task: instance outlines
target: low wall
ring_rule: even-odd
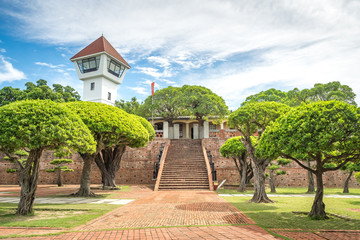
[[[220,155],[219,150],[222,145],[226,140],[221,138],[210,138],[204,140],[204,144],[207,150],[211,151],[212,157],[213,155],[213,160],[217,174],[218,181],[219,183],[225,179],[227,180],[225,185],[239,185],[239,174],[236,168],[235,164],[233,160],[225,158]],[[293,162],[285,167],[280,167],[279,170],[286,170],[286,175],[275,176],[275,185],[283,187],[287,186],[296,187],[307,187],[308,182],[307,177],[307,171],[299,166],[297,163]],[[346,179],[348,174],[343,171],[337,170],[339,171],[327,172],[323,175],[323,181],[325,187],[333,187],[342,188]],[[349,183],[349,187],[358,188],[360,187],[360,185],[353,176]],[[316,177],[314,176],[315,185],[316,183]]]
[[[116,184],[150,184],[154,183],[153,178],[154,163],[157,161],[157,156],[159,153],[160,144],[171,141],[168,139],[156,139],[153,141],[148,143],[146,147],[140,148],[131,148],[127,147],[126,151],[123,156],[119,171],[116,176]],[[56,173],[49,173],[44,170],[54,167],[48,163],[54,159],[53,151],[46,151],[42,154],[40,162],[39,184],[56,184],[56,180],[57,178]],[[64,184],[79,184],[80,182],[83,161],[79,154],[75,153],[70,158],[75,162],[69,165],[70,168],[74,169],[74,172],[63,172],[62,175]],[[0,163],[0,184],[18,184],[18,173],[6,173],[6,168],[16,168],[16,164],[2,161]],[[95,163],[92,166],[91,183],[101,184],[101,175]],[[0,159],[2,159],[1,155]]]

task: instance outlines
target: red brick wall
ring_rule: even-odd
[[[207,150],[210,150],[213,157],[213,161],[215,165],[215,169],[217,172],[217,176],[219,183],[225,179],[227,180],[226,185],[239,185],[239,175],[233,160],[221,157],[219,150],[222,145],[227,139],[213,138],[208,138],[210,139],[205,139],[204,143]],[[276,186],[284,186],[301,187],[299,186],[307,187],[307,171],[300,167],[297,163],[293,162],[285,167],[282,167],[278,170],[284,170],[287,172],[286,175],[275,176],[275,182]],[[342,188],[348,174],[342,171],[326,172],[323,177],[324,187],[335,187]],[[349,183],[349,187],[353,187],[360,188],[360,182],[359,184],[353,176]],[[316,182],[316,177],[314,176],[315,184]]]
[[[117,174],[116,181],[117,184],[142,184],[140,183],[149,184],[154,183],[152,179],[154,163],[159,153],[160,144],[164,142],[168,142],[171,140],[165,139],[157,139],[147,144],[147,147],[134,149],[128,147],[125,152],[120,166],[120,169]],[[41,158],[39,178],[39,184],[56,184],[56,173],[49,173],[45,172],[45,169],[52,168],[52,165],[48,163],[55,158],[52,151],[45,151]],[[70,168],[74,169],[74,172],[64,172],[62,173],[64,184],[79,184],[80,182],[82,166],[83,163],[81,157],[76,153],[71,156],[74,163],[69,165]],[[17,184],[18,180],[17,173],[6,173],[6,168],[16,168],[16,164],[0,161],[0,184]],[[91,182],[101,184],[101,176],[96,164],[93,164],[91,178]],[[2,159],[1,155],[0,159]]]

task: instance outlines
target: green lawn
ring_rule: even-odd
[[[279,187],[277,188],[276,189],[276,194],[304,194],[307,192],[307,188],[303,187]],[[330,194],[349,195],[360,195],[360,188],[350,188],[349,191],[351,193],[346,194],[342,193],[343,189],[337,188],[324,188],[324,193],[326,194]],[[217,192],[220,194],[242,194],[242,193],[237,191],[238,190],[225,189],[221,189]],[[252,194],[254,190],[249,190],[245,192],[242,192],[246,194]],[[270,194],[270,189],[269,188],[266,192]],[[309,194],[310,197],[313,194]]]
[[[119,205],[105,204],[36,204],[34,207],[35,211],[34,215],[28,216],[18,216],[14,214],[16,212],[17,204],[9,203],[0,203],[0,226],[10,226],[33,227],[45,227],[68,228],[72,228],[84,224],[89,221],[102,215],[109,211],[119,207]]]
[[[270,198],[276,203],[267,204],[261,203],[262,204],[250,203],[247,201],[251,199],[251,197],[223,197],[228,201],[255,221],[259,226],[267,228],[280,228],[303,229],[343,229],[360,230],[360,199],[349,199],[323,198],[326,205],[326,212],[349,217],[355,220],[348,221],[333,217],[327,220],[312,220],[305,215],[298,215],[291,212],[294,211],[310,211],[314,197],[274,197]],[[350,209],[357,209],[357,212],[352,210]]]

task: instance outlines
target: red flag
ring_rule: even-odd
[[[154,94],[154,90],[155,82],[152,82],[151,85],[151,91],[153,97]]]

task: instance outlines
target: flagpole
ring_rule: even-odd
[[[154,124],[153,111],[153,102],[154,88],[155,83],[153,81],[151,85],[152,100],[152,125],[154,128]]]

